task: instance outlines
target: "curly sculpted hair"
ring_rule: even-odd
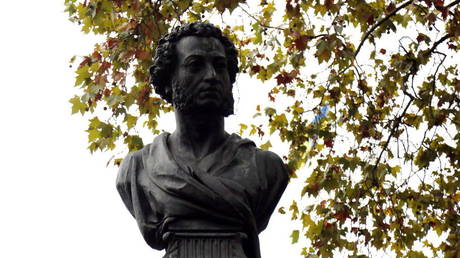
[[[235,82],[236,75],[239,71],[238,66],[238,61],[237,57],[238,53],[234,45],[227,37],[223,35],[220,29],[209,23],[201,22],[194,22],[190,23],[187,23],[173,29],[170,33],[163,36],[160,40],[158,44],[152,66],[150,68],[150,83],[154,86],[155,92],[161,96],[165,100],[172,104],[172,90],[171,77],[172,73],[175,69],[176,61],[176,45],[180,39],[188,36],[211,37],[218,39],[223,46],[226,54],[228,71],[231,83]]]

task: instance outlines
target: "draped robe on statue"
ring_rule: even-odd
[[[252,141],[242,138],[235,134],[229,135],[226,140],[217,150],[191,165],[187,166],[173,156],[167,145],[168,133],[163,133],[155,138],[152,144],[147,145],[142,149],[128,155],[121,164],[117,180],[117,188],[127,208],[135,218],[145,240],[152,248],[160,250],[166,248],[166,257],[220,257],[260,258],[258,235],[265,228],[288,182],[288,174],[283,162],[276,154],[256,148]],[[180,254],[181,238],[189,239],[194,238],[203,238],[202,242],[187,242],[189,246],[194,244],[208,251],[199,250],[189,255]],[[228,248],[230,255],[217,255],[211,250],[217,243],[215,239],[223,236],[223,241],[216,249]],[[216,253],[223,253],[222,249]]]

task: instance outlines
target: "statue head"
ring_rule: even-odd
[[[218,45],[213,48],[224,53],[225,67],[224,67],[229,84],[230,91],[225,93],[220,113],[225,116],[233,114],[233,97],[231,91],[232,84],[234,83],[238,69],[237,51],[233,43],[227,37],[222,34],[221,30],[211,24],[202,22],[194,22],[182,25],[172,30],[172,32],[162,37],[158,44],[152,66],[150,69],[151,80],[150,81],[153,85],[156,93],[160,95],[163,99],[172,104],[179,110],[187,110],[193,101],[194,96],[187,94],[184,89],[190,81],[190,77],[180,79],[176,72],[180,69],[178,61],[185,50],[189,51],[194,45],[201,49],[203,44]],[[201,39],[202,43],[195,43]],[[189,38],[194,38],[192,42]],[[177,49],[178,45],[182,49]]]

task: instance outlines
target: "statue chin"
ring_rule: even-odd
[[[234,113],[233,105],[234,101],[233,96],[231,96],[226,98],[222,101],[218,101],[214,99],[195,99],[191,97],[189,98],[183,98],[179,99],[175,98],[173,100],[173,104],[175,109],[183,113],[194,114],[202,114],[204,113],[212,115],[212,114],[219,115],[226,117]]]

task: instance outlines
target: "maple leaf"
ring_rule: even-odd
[[[425,41],[427,37],[426,35],[419,33],[417,37],[416,38],[417,42],[421,43],[419,42],[424,41]]]
[[[369,14],[367,17],[366,21],[369,25],[373,25],[375,22],[374,16],[373,14]]]
[[[102,58],[102,56],[99,52],[95,51],[94,53],[93,51],[92,57],[96,59],[98,61],[100,61]]]
[[[310,37],[306,35],[301,35],[296,38],[295,37],[294,44],[295,46],[298,50],[302,51],[306,49],[308,45],[308,41]]]
[[[285,85],[290,83],[297,77],[298,73],[298,71],[297,70],[293,70],[290,72],[289,73],[284,71],[277,75],[275,78],[277,80],[277,84],[279,85],[283,84]]]
[[[139,59],[146,60],[150,60],[151,57],[149,52],[141,50],[137,50],[135,53],[135,57]]]
[[[349,217],[349,213],[345,211],[338,211],[340,212],[336,212],[333,216],[341,223],[344,223],[347,218]]]
[[[112,74],[114,75],[112,76],[115,81],[119,81],[124,79],[125,77],[125,73],[116,71]]]
[[[256,65],[251,67],[251,71],[254,73],[258,73],[260,71],[261,67],[262,66]]]
[[[111,63],[104,61],[101,64],[101,65],[98,70],[98,73],[103,74],[101,73],[105,73],[111,66]]]
[[[238,6],[239,2],[243,2],[240,0],[216,0],[214,3],[214,7],[221,13],[222,13],[227,9],[231,12]]]
[[[109,48],[113,48],[114,47],[118,44],[119,40],[115,39],[108,39],[106,43]]]
[[[392,12],[396,9],[396,6],[392,1],[387,7],[385,10],[385,13],[388,14]]]
[[[78,96],[74,96],[73,98],[68,101],[72,104],[72,114],[79,112],[83,115],[85,113],[87,106],[86,104],[82,103],[79,97]]]
[[[272,146],[271,142],[269,141],[267,141],[267,142],[261,145],[260,144],[260,149],[265,150],[269,150]]]
[[[333,140],[331,139],[328,139],[324,140],[325,147],[326,146],[330,148],[333,148],[334,144],[333,145]]]
[[[87,57],[84,57],[83,61],[80,63],[78,67],[80,68],[84,66],[89,65],[87,66],[91,65],[92,62],[90,57],[86,56]]]
[[[443,7],[444,5],[444,0],[435,0],[434,3],[434,4],[436,8]]]

